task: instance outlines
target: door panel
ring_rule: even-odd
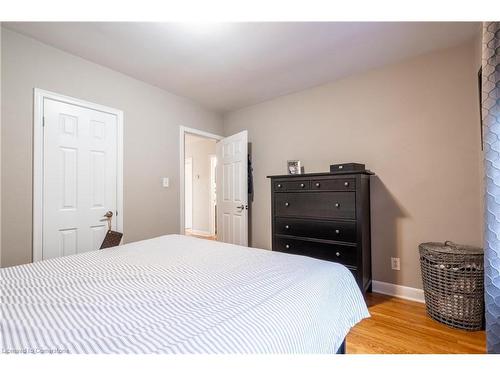
[[[77,229],[68,229],[60,231],[60,245],[59,256],[71,255],[77,253]]]
[[[220,194],[217,194],[217,205],[218,239],[224,242],[247,246],[248,244],[248,183],[247,148],[248,138],[247,131],[242,132],[226,138],[218,142],[216,147],[217,161],[217,186],[221,186]]]
[[[104,207],[105,203],[105,162],[106,156],[105,152],[99,151],[91,151],[90,154],[90,173],[91,197],[91,208],[100,208]]]
[[[61,168],[62,172],[61,181],[63,186],[61,188],[62,192],[61,201],[62,199],[61,209],[76,209],[77,191],[77,161],[78,153],[76,149],[72,148],[60,147],[61,154],[60,155],[62,165]]]
[[[106,232],[106,226],[102,219],[105,212],[109,210],[116,214],[117,202],[117,119],[114,115],[49,99],[44,99],[44,115],[43,148],[44,152],[43,213],[43,231],[42,258],[46,259],[54,257],[79,253],[99,249]],[[115,220],[112,226],[116,229]]]

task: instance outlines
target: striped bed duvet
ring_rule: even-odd
[[[336,353],[350,328],[370,314],[351,273],[342,265],[310,258],[227,244],[178,235],[169,235],[104,250],[52,259],[31,264],[1,269],[1,340],[3,353],[190,353],[251,354]]]

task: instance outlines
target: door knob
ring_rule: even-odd
[[[239,206],[236,207],[236,208],[241,210],[245,209],[245,206],[243,205]]]

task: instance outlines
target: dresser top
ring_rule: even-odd
[[[290,175],[292,174],[279,175],[275,175],[267,176],[267,178],[304,178],[311,177],[326,176],[349,175],[361,174],[368,175],[374,175],[374,173],[369,170],[364,170],[360,171],[346,171],[332,172],[312,173],[298,174]]]

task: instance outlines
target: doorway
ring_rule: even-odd
[[[195,129],[180,126],[180,234],[194,236],[248,247],[248,132],[245,130],[227,137],[223,137]],[[186,181],[186,162],[188,158],[192,158],[191,166],[187,167],[191,169],[192,178]],[[185,220],[188,215],[192,215],[192,222]],[[191,223],[190,229],[186,223]],[[192,192],[189,187],[192,186]]]
[[[191,236],[214,240],[217,240],[217,221],[216,214],[217,210],[216,199],[217,190],[215,174],[216,162],[216,144],[222,137],[192,129],[185,129],[181,137],[181,157],[185,160],[180,166],[184,168],[181,172],[184,176],[183,181],[181,202],[183,217],[181,224],[181,233]]]

